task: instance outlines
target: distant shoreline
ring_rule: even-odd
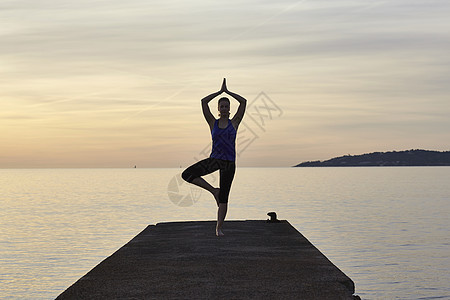
[[[294,166],[295,167],[364,167],[397,166],[450,166],[450,151],[436,151],[415,149],[415,150],[396,151],[386,152],[376,152],[358,155],[348,155],[337,157],[323,161],[311,161],[303,162]]]

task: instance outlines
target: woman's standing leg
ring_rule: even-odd
[[[221,203],[219,202],[217,221],[216,230],[216,236],[223,236],[224,234],[222,230],[222,226],[227,213],[227,209],[228,203]]]
[[[220,181],[219,204],[217,217],[216,234],[218,236],[223,236],[222,227],[227,213],[228,203],[228,199],[231,187],[235,172],[235,162],[224,162],[224,165],[220,169]]]

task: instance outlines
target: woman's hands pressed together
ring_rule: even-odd
[[[223,81],[220,91],[222,93],[227,93],[229,92],[226,85],[226,78],[224,78]]]

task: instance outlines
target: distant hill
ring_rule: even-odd
[[[338,157],[323,161],[311,161],[300,163],[294,167],[328,167],[347,166],[351,167],[358,166],[450,166],[450,151],[438,152],[440,151],[419,150],[415,150],[384,152],[375,152],[367,154],[357,155],[349,155]]]

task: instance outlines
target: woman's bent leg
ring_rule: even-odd
[[[182,174],[182,178],[186,181],[202,188],[212,193],[218,205],[219,199],[219,188],[215,188],[212,186],[205,180],[201,176],[209,174],[219,169],[219,166],[215,163],[213,159],[208,158],[194,164],[186,169]]]

